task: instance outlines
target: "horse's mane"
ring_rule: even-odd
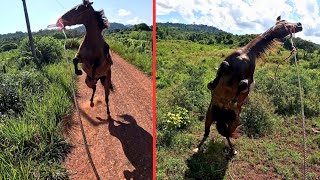
[[[258,41],[265,41],[265,43],[266,43],[264,48],[260,51],[256,52],[257,54],[257,58],[259,58],[263,60],[269,51],[270,52],[274,52],[277,47],[282,44],[282,43],[278,41],[275,39],[270,40],[266,39],[262,36],[257,36],[256,38],[251,41],[245,46],[250,47],[251,47],[255,45]],[[249,51],[252,49],[246,49]]]
[[[104,10],[99,10],[101,11],[95,11],[95,15],[98,22],[98,25],[99,29],[103,30],[104,29],[109,27],[109,22],[106,16],[105,15]]]

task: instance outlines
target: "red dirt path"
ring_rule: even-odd
[[[84,74],[79,77],[78,84],[79,88],[77,97],[84,127],[93,161],[101,179],[152,179],[152,111],[151,107],[152,99],[152,86],[151,79],[121,58],[113,52],[112,81],[115,91],[109,95],[109,102],[112,120],[106,120],[107,117],[103,86],[98,81],[96,94],[94,100],[95,106],[91,109],[89,100],[91,96],[92,90],[86,86],[84,81],[86,75]],[[65,162],[65,166],[70,172],[70,178],[77,180],[87,180],[96,179],[88,159],[83,143],[78,117],[75,110],[72,120],[76,123],[67,135],[74,147],[72,151],[68,156]]]

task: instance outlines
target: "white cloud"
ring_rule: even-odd
[[[128,24],[132,24],[132,25],[141,23],[146,22],[144,20],[139,18],[140,17],[134,17],[134,18],[127,21]]]
[[[130,11],[123,9],[119,9],[118,12],[118,16],[122,16],[121,17],[130,15],[132,13]]]
[[[173,23],[179,23],[179,20],[175,18],[172,18],[171,21]]]
[[[157,14],[161,19],[161,16],[169,15],[174,12],[178,14],[188,23],[204,24],[213,26],[226,31],[239,34],[258,33],[262,33],[274,24],[277,16],[281,15],[283,19],[285,19],[291,22],[301,22],[303,26],[303,32],[299,34],[306,39],[309,39],[314,41],[320,43],[319,38],[312,38],[316,36],[320,36],[320,24],[319,5],[317,0],[271,0],[267,1],[255,0],[174,0],[176,1],[168,0],[157,0]],[[175,19],[175,17],[171,17],[170,19]]]

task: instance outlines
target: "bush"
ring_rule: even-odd
[[[6,44],[5,44],[1,46],[0,47],[0,52],[8,51],[13,49],[17,49],[18,47],[19,46],[15,43],[8,43]]]
[[[316,145],[317,143],[318,148],[320,148],[320,135],[319,134],[316,138],[315,137],[313,141]]]
[[[13,115],[18,113],[22,111],[24,106],[24,101],[20,94],[18,92],[18,83],[17,83],[14,81],[10,80],[7,78],[2,76],[0,79],[1,83],[0,84],[0,117],[1,117],[7,114]]]
[[[1,84],[0,85],[0,116],[3,116],[7,114],[12,115],[17,115],[23,113],[26,99],[32,97],[41,99],[43,97],[39,94],[45,90],[48,84],[48,80],[38,72],[33,71],[31,69],[28,71],[21,70],[14,74],[9,74],[3,75],[0,79]]]
[[[248,104],[246,105],[245,106],[241,114],[240,113],[241,119],[241,121],[243,125],[245,134],[249,136],[250,137],[261,137],[269,134],[272,133],[274,124],[274,120],[272,114],[273,113],[275,109],[270,101],[269,101],[267,97],[261,94],[257,93],[251,93],[250,95]]]
[[[59,41],[52,37],[48,37],[44,36],[45,37],[38,37],[34,38],[34,42],[36,50],[36,55],[38,59],[37,60],[37,64],[47,64],[56,62],[62,59],[63,49],[62,45]],[[29,41],[26,37],[21,43],[20,47],[18,48],[23,52],[30,52],[31,50],[30,46],[29,45]]]
[[[163,129],[170,130],[182,129],[185,128],[190,123],[190,119],[188,114],[188,110],[184,109],[186,108],[179,107],[175,107],[172,112],[168,112],[165,116],[164,119],[163,123],[164,121],[165,128]]]
[[[138,30],[145,31],[151,31],[151,29],[147,24],[143,23],[139,24],[137,24],[133,26],[133,30],[136,31],[140,31]]]
[[[186,73],[184,74],[177,74],[177,82],[182,82],[172,91],[173,98],[170,100],[172,104],[180,106],[185,108],[189,111],[192,111],[198,114],[202,115],[206,113],[208,100],[210,97],[207,89],[205,85],[204,84],[205,80],[204,79],[204,75],[206,70],[207,69],[202,67],[197,69],[191,66],[187,66]]]
[[[68,39],[66,42],[66,49],[78,50],[77,49],[79,48],[80,44],[77,40],[73,39]]]
[[[315,152],[315,153],[311,155],[308,159],[311,164],[320,165],[320,152]]]
[[[270,71],[270,66],[265,66],[265,67],[257,71],[256,76],[257,88],[258,91],[270,96],[271,102],[275,105],[276,109],[276,113],[283,115],[296,115],[301,113],[301,109],[299,88],[297,75],[295,67],[281,67],[278,71],[277,80],[273,81],[274,73]],[[307,118],[312,117],[316,117],[319,115],[320,109],[319,89],[317,89],[319,86],[319,76],[315,71],[303,69],[301,67],[301,72],[300,76],[303,89],[304,102],[305,114]]]

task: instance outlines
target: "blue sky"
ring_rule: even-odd
[[[157,0],[157,22],[171,22],[193,24],[204,24],[216,27],[225,31],[237,34],[248,34],[253,33],[258,34],[264,32],[270,27],[274,25],[277,16],[281,15],[283,19],[293,22],[301,22],[304,30],[295,36],[320,44],[320,0]]]
[[[116,22],[124,24],[134,24],[143,22],[149,25],[153,24],[152,23],[152,0],[90,0],[95,3],[93,3],[93,7],[97,10],[104,9],[106,16],[110,22]],[[41,29],[45,29],[49,24],[55,23],[60,16],[76,5],[81,3],[83,0],[26,0],[29,16],[32,31],[37,31]],[[26,26],[22,2],[21,0],[10,0],[0,6],[0,23],[1,25],[0,30],[0,34],[9,33],[20,31],[25,32],[27,31]]]

